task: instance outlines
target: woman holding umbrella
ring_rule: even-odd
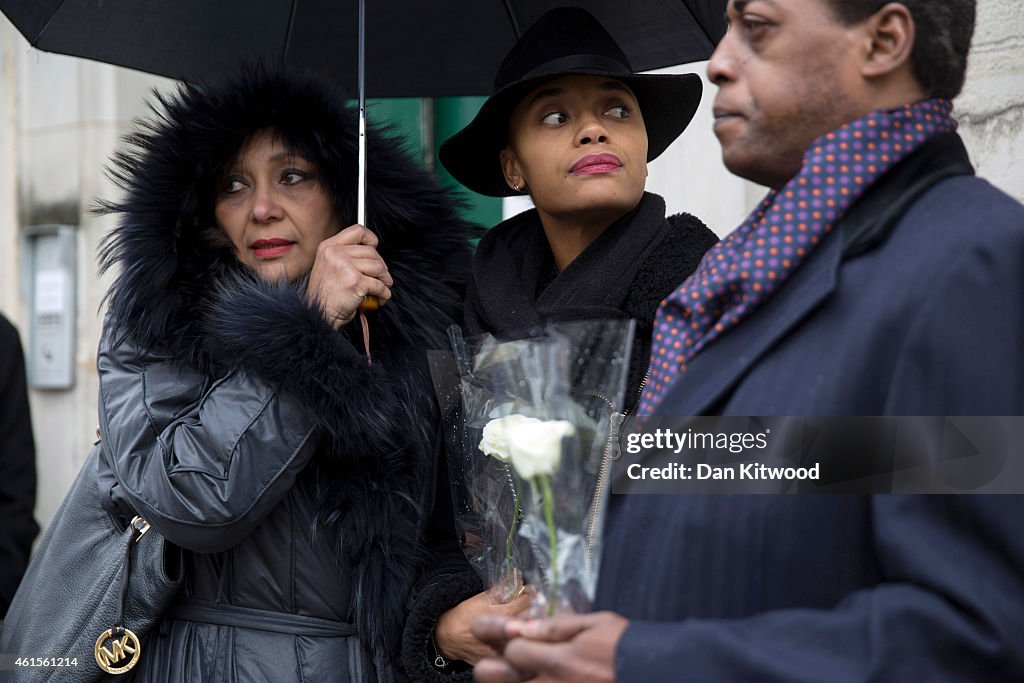
[[[491,196],[529,195],[537,208],[509,219],[488,231],[478,246],[464,312],[467,334],[510,333],[552,321],[631,317],[639,321],[627,388],[627,408],[633,408],[639,396],[648,364],[654,314],[661,300],[674,290],[693,270],[717,238],[702,222],[686,213],[667,217],[664,199],[644,191],[648,161],[658,157],[686,127],[700,102],[701,84],[697,75],[635,75],[620,47],[594,17],[580,8],[561,8],[543,15],[517,42],[499,68],[493,92],[472,122],[442,145],[439,158],[452,175],[470,189]],[[468,632],[471,619],[489,611],[509,612],[525,607],[525,599],[492,607],[475,574],[447,567],[423,582],[404,635],[403,660],[411,675],[421,681],[466,669],[454,659],[472,663],[489,651]]]
[[[445,329],[458,319],[472,233],[434,181],[401,151],[397,142],[370,131],[368,214],[373,232],[354,222],[357,136],[354,114],[322,83],[253,70],[215,88],[184,86],[173,96],[158,96],[154,115],[129,137],[130,149],[117,156],[113,172],[127,196],[105,207],[119,219],[103,250],[104,268],[119,267],[99,352],[101,433],[114,457],[110,498],[147,518],[158,533],[185,550],[186,584],[157,632],[148,634],[134,681],[389,681],[403,678],[395,662],[409,590],[419,570],[438,454],[437,419],[423,349],[443,346]],[[370,295],[382,304],[372,316],[371,360],[364,352],[356,309]]]

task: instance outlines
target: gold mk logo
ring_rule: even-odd
[[[124,673],[132,669],[138,661],[140,654],[141,646],[137,637],[131,630],[125,629],[123,637],[119,640],[113,637],[113,630],[107,629],[96,642],[94,653],[98,666],[107,673],[116,674]],[[109,648],[105,645],[108,640],[110,641]]]

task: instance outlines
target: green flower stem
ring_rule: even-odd
[[[514,492],[513,495],[514,498],[515,508],[511,526],[507,536],[506,547],[506,571],[512,566],[511,557],[512,545],[517,529],[517,524],[521,514],[518,496]]]
[[[551,581],[547,609],[547,617],[553,616],[557,598],[559,581],[557,555],[557,534],[554,522],[554,501],[549,478],[546,474],[538,474],[535,479],[542,492],[549,537],[551,569]]]

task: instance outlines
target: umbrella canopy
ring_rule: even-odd
[[[358,57],[358,0],[69,0],[0,0],[0,9],[37,49],[76,56],[188,81],[204,80],[235,72],[240,62],[255,60],[320,71],[355,92]],[[407,2],[368,0],[366,10],[366,95],[374,97],[468,95],[488,95],[498,65],[521,31],[554,6],[575,5],[586,8],[608,28],[638,71],[707,59],[724,30],[725,0],[447,0]]]

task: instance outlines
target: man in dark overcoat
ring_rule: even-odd
[[[773,189],[747,221],[706,255],[697,271],[659,308],[651,375],[640,413],[655,415],[1024,415],[1024,207],[974,174],[951,113],[951,100],[962,88],[975,15],[974,0],[729,0],[729,30],[709,62],[708,75],[718,87],[713,126],[729,170]],[[1024,496],[772,495],[613,495],[596,602],[605,612],[540,621],[482,620],[474,626],[502,655],[477,665],[476,680],[818,683],[833,681],[1021,681],[1024,673]]]

